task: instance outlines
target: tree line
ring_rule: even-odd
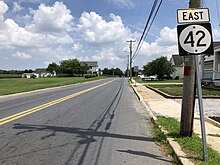
[[[64,75],[73,76],[82,75],[86,74],[89,68],[87,64],[81,65],[79,60],[75,59],[71,59],[67,60],[64,60],[60,62],[60,65],[56,64],[57,63],[52,63],[48,65],[47,70],[48,71],[52,73],[55,71],[58,75]],[[104,68],[103,73],[103,75],[116,75],[120,77],[124,75],[123,71],[122,70],[118,68],[114,68],[108,69],[109,68]],[[99,71],[101,71],[100,68]]]
[[[55,63],[53,63],[49,64],[46,70],[50,72],[51,73],[56,72],[56,74],[60,75],[64,74],[62,75],[74,76],[78,75],[82,75],[86,74],[89,68],[88,69],[88,65],[86,65],[86,64],[82,66],[80,63],[81,62],[77,59],[70,59],[68,60],[64,60],[60,62],[60,65],[59,65]]]

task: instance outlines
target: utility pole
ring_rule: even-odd
[[[132,83],[132,43],[137,41],[132,40],[130,40],[126,42],[129,42],[130,56],[130,80]]]
[[[128,54],[128,58],[127,69],[127,77],[129,77],[129,56]]]
[[[193,129],[194,109],[195,105],[196,87],[195,78],[196,73],[195,66],[195,56],[184,56],[184,73],[183,92],[182,106],[181,115],[180,134],[184,136],[188,136],[191,137],[192,135]],[[201,8],[202,6],[202,1],[200,0],[190,0],[189,4],[189,8]]]

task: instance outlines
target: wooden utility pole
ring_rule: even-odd
[[[191,137],[193,132],[193,128],[194,110],[195,105],[196,87],[195,78],[196,73],[195,66],[195,56],[184,56],[184,73],[183,92],[182,106],[181,115],[180,134],[184,136],[188,136]],[[202,1],[200,0],[190,0],[189,4],[189,8],[201,8],[202,6]]]
[[[130,80],[132,83],[132,43],[137,41],[132,40],[130,40],[126,42],[129,42],[130,56]]]

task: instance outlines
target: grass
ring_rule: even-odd
[[[166,137],[159,127],[157,125],[153,125],[152,133],[153,137],[153,140],[160,146],[163,153],[168,157],[172,156],[170,157],[174,158],[172,160],[172,164],[180,164],[178,158],[177,158],[175,153],[171,146],[169,144],[169,142],[168,142]]]
[[[21,78],[23,76],[20,74],[0,74],[0,79],[5,78]]]
[[[183,90],[183,85],[179,84],[152,84],[148,85],[159,90],[173,96],[182,96]],[[216,89],[205,88],[205,86],[202,90],[203,97],[204,96],[220,96],[220,90]]]
[[[67,85],[79,83],[84,82],[101,79],[107,77],[101,76],[100,77],[88,78],[87,79],[83,77],[68,77],[58,78],[54,77],[50,78],[38,78],[34,79],[20,78],[10,78],[0,79],[0,95],[5,95],[17,93],[24,92],[41,89],[52,87],[62,86]]]
[[[203,157],[202,140],[196,135],[194,133],[192,137],[183,137],[179,135],[180,124],[176,119],[159,116],[157,120],[157,124],[158,124],[169,133],[167,135],[175,139],[181,146],[183,150],[191,160],[197,164],[202,165],[212,165],[219,164],[220,160],[220,154],[213,150],[212,148],[208,147],[208,162],[204,162],[203,159]]]

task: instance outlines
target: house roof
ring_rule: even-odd
[[[35,71],[35,73],[39,74],[44,73],[50,73],[45,69],[47,68],[37,68]]]
[[[220,47],[220,42],[213,42],[213,45],[214,49]]]
[[[81,66],[85,66],[87,64],[88,67],[98,67],[98,62],[96,61],[81,61],[80,64]]]
[[[175,66],[180,66],[184,63],[184,59],[183,56],[177,55],[172,55],[171,60],[173,60]]]

